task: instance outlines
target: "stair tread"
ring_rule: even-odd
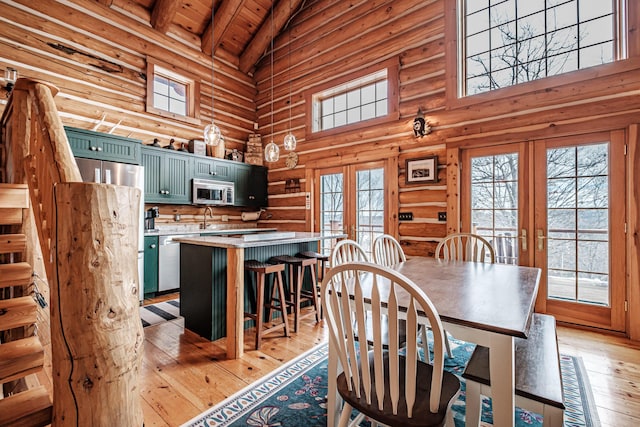
[[[2,234],[0,237],[0,254],[5,253],[12,253],[23,252],[26,247],[26,235],[22,234]]]
[[[10,330],[11,329],[29,325],[36,323],[37,317],[37,304],[31,296],[23,296],[25,297],[20,297],[3,300],[0,300],[0,331]]]
[[[20,393],[15,394],[0,400],[0,427],[9,426],[30,426],[34,427],[45,426],[51,423],[52,419],[52,404],[51,399],[44,386],[38,386]]]
[[[26,262],[17,262],[19,263],[4,264],[0,264],[0,288],[12,286],[24,286],[31,283],[32,269],[31,265]]]
[[[16,340],[0,344],[0,383],[4,383],[18,379],[35,372],[42,368],[44,361],[44,350],[37,336],[30,337]]]
[[[0,186],[0,207],[5,208],[28,208],[29,204],[29,197],[28,186],[25,184],[12,184],[2,183]]]

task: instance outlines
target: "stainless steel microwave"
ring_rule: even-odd
[[[234,205],[234,183],[230,182],[218,181],[202,179],[193,179],[192,188],[192,203],[200,205]]]

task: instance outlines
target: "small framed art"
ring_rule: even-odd
[[[438,167],[437,156],[431,156],[429,157],[414,159],[408,159],[406,162],[406,184],[417,183],[436,183],[437,181]]]

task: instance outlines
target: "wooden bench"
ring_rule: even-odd
[[[515,382],[516,406],[543,415],[543,424],[549,426],[562,426],[564,409],[562,382],[554,316],[534,313],[528,339],[518,338],[514,340],[515,350]],[[489,353],[488,348],[481,346],[476,346],[462,376],[466,381],[466,426],[478,426],[480,417],[481,405],[481,399],[480,395],[491,396],[489,361]]]

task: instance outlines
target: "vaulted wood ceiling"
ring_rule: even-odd
[[[252,74],[255,66],[270,45],[272,35],[277,35],[288,23],[292,17],[304,4],[306,0],[96,0],[111,8],[146,21],[157,31],[199,46],[202,51],[210,54],[213,47],[216,57],[220,56],[234,64],[244,73]],[[213,10],[213,33],[212,30],[212,6]]]

